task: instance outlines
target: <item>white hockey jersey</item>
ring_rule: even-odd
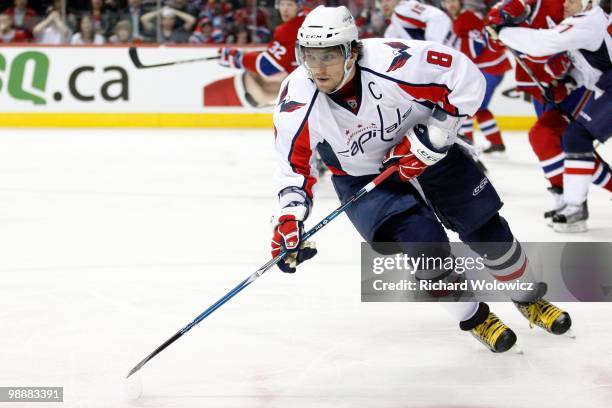
[[[281,208],[293,201],[303,202],[312,196],[318,174],[315,159],[317,149],[333,174],[358,176],[378,173],[385,153],[396,144],[417,124],[427,125],[433,108],[437,106],[454,116],[470,116],[476,113],[484,97],[485,81],[481,72],[464,54],[434,42],[390,39],[362,39],[363,55],[357,64],[356,84],[358,103],[355,113],[331,99],[327,94],[319,92],[302,65],[284,80],[274,112],[275,145],[278,164],[277,177]]]
[[[384,38],[396,38],[433,41],[440,43],[445,43],[451,33],[452,22],[446,13],[435,7],[422,4],[415,0],[409,0],[398,3],[391,18],[391,23],[385,32]]]
[[[609,30],[610,18],[599,6],[591,10],[565,19],[556,27],[549,29],[536,29],[516,27],[508,27],[501,30],[499,36],[501,41],[510,47],[524,53],[537,57],[551,55],[562,52],[567,52],[574,66],[570,74],[578,84],[601,94],[602,90],[595,87],[601,75],[612,67],[612,38]]]

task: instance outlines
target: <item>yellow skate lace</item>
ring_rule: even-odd
[[[527,311],[530,328],[535,324],[549,331],[554,323],[564,312],[559,308],[544,299],[541,299],[527,307]]]
[[[500,336],[508,327],[502,322],[499,319],[495,314],[490,312],[486,320],[482,323],[474,328],[473,332],[478,335],[478,337],[484,341],[494,350],[496,342]]]

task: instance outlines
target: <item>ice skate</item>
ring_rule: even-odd
[[[514,302],[517,308],[525,318],[529,320],[530,327],[533,327],[534,324],[542,328],[548,332],[557,335],[565,334],[570,329],[572,322],[568,313],[544,299],[540,299],[534,302]]]
[[[586,222],[589,216],[586,201],[581,205],[568,205],[556,212],[552,219],[552,224],[553,228],[556,232],[569,233],[573,233],[586,232],[588,229]]]
[[[466,321],[460,322],[460,328],[465,331],[470,331],[474,337],[487,347],[491,351],[495,353],[502,353],[507,351],[515,345],[517,338],[515,333],[497,317],[494,313],[490,312],[488,304],[481,302],[477,311],[473,317]]]
[[[552,219],[557,212],[565,207],[565,204],[563,198],[563,187],[549,187],[547,190],[552,194],[554,202],[554,206],[552,210],[546,211],[544,214],[545,221],[548,226],[552,227],[553,223]]]
[[[492,144],[487,148],[483,150],[483,153],[486,154],[501,153],[505,153],[506,149],[505,145],[503,143],[501,144]]]

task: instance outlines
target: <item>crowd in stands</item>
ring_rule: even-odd
[[[274,7],[274,0],[3,0],[8,6],[0,7],[0,43],[12,43],[29,42],[45,44],[73,44],[78,45],[123,44],[144,42],[210,44],[266,44],[272,37],[273,29],[280,21]],[[320,4],[333,5],[347,5],[354,15],[362,38],[381,37],[388,23],[383,12],[385,4],[395,0],[306,0],[302,2],[306,9],[311,9]],[[464,5],[476,10],[484,10],[492,0],[464,0]],[[432,0],[427,3],[439,6],[439,0]]]

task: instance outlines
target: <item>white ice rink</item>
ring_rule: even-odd
[[[612,304],[564,304],[574,319],[575,340],[554,337],[537,328],[532,330],[510,304],[494,304],[494,309],[517,333],[524,355],[490,353],[452,321],[438,305],[405,303],[360,304],[359,246],[361,239],[343,215],[315,236],[320,254],[292,276],[272,270],[143,367],[144,396],[134,403],[122,400],[123,379],[132,366],[267,260],[270,233],[269,218],[274,208],[272,135],[270,131],[32,130],[1,130],[0,141],[0,386],[64,386],[64,404],[0,404],[0,408],[11,407],[205,407],[463,408],[472,407],[612,407]],[[536,241],[571,240],[612,241],[611,195],[594,187],[590,196],[591,230],[587,234],[565,236],[554,233],[542,223],[542,213],[550,204],[545,182],[524,133],[506,134],[508,157],[487,160],[491,177],[506,204],[502,211],[518,239]],[[321,182],[310,225],[338,205],[329,180]]]

